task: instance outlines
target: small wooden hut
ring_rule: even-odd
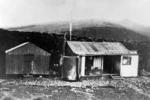
[[[105,74],[117,75],[125,77],[134,77],[138,76],[138,61],[139,57],[137,54],[137,52],[132,52],[129,50],[122,44],[118,42],[89,42],[71,41],[67,41],[66,49],[66,53],[65,56],[78,56],[79,60],[78,69],[80,69],[79,74],[79,76],[95,76]]]
[[[10,49],[5,51],[6,55],[6,74],[37,74],[44,75],[49,74],[49,66],[50,54],[42,49],[33,44],[29,42],[24,42],[26,43],[23,43]]]

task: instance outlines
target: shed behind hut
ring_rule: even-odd
[[[49,64],[50,54],[37,46],[29,42],[24,42],[26,43],[23,43],[10,49],[5,51],[6,55],[6,74],[49,74]]]

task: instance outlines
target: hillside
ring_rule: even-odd
[[[13,31],[17,31],[32,32],[41,32],[54,33],[59,34],[64,31],[68,31],[69,29],[69,22],[67,21],[61,21],[63,22],[47,23],[49,24],[34,25],[24,26],[20,27],[8,28],[8,30]],[[105,21],[88,20],[82,20],[80,21],[76,21],[72,22],[73,28],[73,30],[80,29],[87,27],[103,27],[108,26],[119,27],[117,28],[122,27],[121,25]]]
[[[141,25],[128,19],[125,19],[117,23],[120,25],[126,28],[134,31],[139,33],[143,33],[142,34],[150,37],[150,26]]]
[[[98,28],[101,29],[105,29],[105,28],[109,30],[109,27],[111,31],[108,32],[112,32],[113,35],[116,29],[117,33],[118,32],[122,33],[123,32],[128,34],[129,35],[128,33],[134,33],[132,34],[136,33],[150,37],[150,27],[143,26],[133,22],[129,20],[125,20],[118,22],[113,22],[105,20],[104,21],[100,20],[83,20],[79,21],[74,21],[72,22],[73,28],[73,30],[83,30],[81,29],[85,30],[87,28],[91,28],[89,29],[93,28],[97,30]],[[61,34],[63,32],[69,31],[69,22],[67,21],[62,21],[64,22],[59,22],[43,24],[39,25],[32,25],[20,27],[8,28],[8,30],[13,31],[34,32],[39,32],[44,33],[42,32],[50,33]],[[103,32],[102,34],[104,34]]]

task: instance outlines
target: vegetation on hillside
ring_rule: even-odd
[[[139,68],[145,68],[149,70],[150,71],[149,65],[150,61],[149,62],[150,56],[150,38],[146,36],[144,36],[135,32],[134,31],[119,27],[120,28],[116,27],[106,26],[104,27],[86,27],[74,30],[73,31],[72,40],[75,41],[91,41],[100,42],[104,41],[115,42],[120,42],[124,44],[129,50],[137,50],[140,57]],[[50,33],[30,32],[29,32],[9,31],[1,29],[0,30],[0,56],[1,54],[0,62],[0,66],[5,66],[5,50],[9,49],[24,42],[28,42],[26,41],[33,43],[38,46],[52,54],[51,57],[51,67],[54,68],[54,64],[59,62],[59,54],[62,53],[62,48],[64,39],[64,35],[65,33],[67,34],[66,37],[68,41],[69,39],[69,32],[67,31],[62,31],[61,34]],[[3,68],[1,71],[5,72]]]

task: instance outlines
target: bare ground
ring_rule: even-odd
[[[86,79],[81,82],[69,82],[63,81],[58,78],[34,78],[14,79],[1,79],[0,82],[0,100],[150,100],[150,78],[145,76],[139,76],[141,77],[133,78],[125,78],[122,80],[113,80],[107,77],[101,77],[93,79]]]

